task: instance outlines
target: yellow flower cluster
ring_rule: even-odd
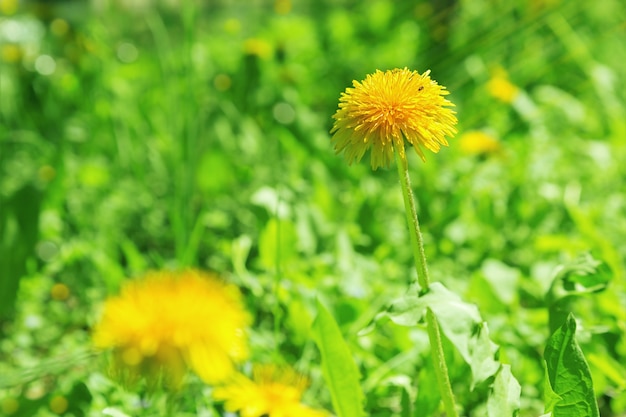
[[[250,318],[243,305],[238,289],[221,281],[215,276],[197,271],[191,270],[179,273],[169,272],[154,272],[139,280],[130,281],[123,287],[120,295],[110,298],[105,302],[103,316],[95,328],[93,338],[95,345],[100,348],[113,348],[121,365],[134,369],[139,373],[162,372],[174,386],[179,385],[187,369],[191,368],[206,382],[215,383],[225,380],[234,372],[234,364],[242,361],[249,356],[245,331],[250,322]]]
[[[95,327],[92,339],[97,348],[113,348],[116,367],[120,374],[135,379],[141,376],[146,377],[150,385],[158,383],[163,376],[167,387],[179,388],[188,369],[192,370],[206,382],[215,385],[214,400],[225,401],[226,410],[240,412],[241,417],[324,417],[329,414],[305,406],[300,401],[307,384],[306,379],[288,368],[280,368],[269,365],[255,367],[251,379],[236,371],[235,365],[248,358],[248,345],[245,331],[251,320],[243,305],[239,291],[236,287],[225,283],[213,275],[194,270],[181,272],[151,272],[141,279],[130,281],[123,286],[121,293],[106,300],[102,317]]]
[[[213,395],[215,399],[225,401],[225,410],[233,412],[239,412],[241,417],[259,417],[263,416],[278,417],[325,417],[329,415],[325,412],[313,409],[302,404],[301,397],[308,383],[306,379],[289,368],[281,368],[271,365],[258,365],[254,367],[252,379],[240,374],[235,375],[229,383],[215,389]]]
[[[509,82],[508,74],[503,68],[497,68],[490,79],[487,84],[487,89],[490,95],[503,102],[509,104],[513,102],[517,97],[520,91],[518,87],[510,81]]]
[[[502,145],[496,138],[481,131],[470,131],[463,134],[460,138],[459,143],[459,147],[461,151],[467,154],[481,155],[494,154],[499,154],[502,150]]]
[[[361,82],[353,81],[354,88],[347,88],[340,98],[339,108],[334,115],[335,122],[331,132],[336,153],[344,152],[349,164],[362,158],[367,150],[371,149],[371,165],[374,170],[380,167],[388,167],[394,158],[394,151],[398,152],[401,158],[405,158],[404,139],[412,145],[421,159],[425,159],[422,147],[436,153],[442,145],[447,146],[446,136],[450,136],[456,133],[454,126],[457,122],[454,112],[449,107],[455,106],[444,97],[449,92],[429,77],[429,70],[423,74],[403,68],[383,72],[378,70]]]

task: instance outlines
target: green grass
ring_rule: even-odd
[[[134,416],[166,415],[165,393],[157,393],[149,402],[109,380],[103,361],[91,357],[89,331],[99,316],[102,301],[126,280],[150,270],[191,266],[215,271],[240,287],[255,321],[251,330],[254,360],[288,363],[311,377],[305,402],[332,411],[334,394],[312,328],[319,301],[335,319],[359,371],[368,416],[440,415],[426,329],[415,321],[408,327],[388,319],[394,303],[416,279],[402,196],[395,169],[370,171],[369,160],[348,167],[329,145],[333,114],[342,90],[376,70],[405,66],[430,75],[452,93],[460,133],[437,155],[430,153],[424,165],[411,150],[409,164],[431,275],[467,304],[476,306],[489,331],[482,343],[498,345],[500,363],[508,365],[521,388],[519,416],[541,416],[553,394],[545,387],[544,350],[570,312],[577,318],[576,342],[586,359],[601,417],[626,416],[626,7],[618,0],[587,3],[550,1],[451,2],[435,8],[428,2],[356,1],[293,2],[290,13],[278,14],[270,2],[181,2],[137,9],[121,2],[95,10],[68,2],[22,4],[15,14],[0,15],[0,405],[17,399],[20,416],[49,416],[51,397],[62,395],[70,401],[66,416],[102,416],[102,409]],[[444,348],[460,415],[487,416],[510,387],[508,366],[472,391],[473,368],[445,331]],[[180,415],[221,415],[221,404],[212,404],[209,388],[192,378],[178,400]],[[460,146],[464,132],[483,130],[499,140],[501,152],[474,156]],[[489,94],[489,81],[502,70],[521,92],[511,104]],[[53,299],[51,291],[56,282],[71,290],[68,299]]]

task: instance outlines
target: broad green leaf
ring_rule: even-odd
[[[317,305],[318,314],[313,324],[313,333],[322,358],[322,369],[325,380],[330,390],[333,406],[338,417],[360,417],[364,416],[363,407],[364,397],[359,383],[360,375],[349,349],[334,318],[318,300]]]
[[[548,295],[548,299],[553,303],[572,295],[580,295],[600,291],[604,289],[612,277],[609,269],[589,253],[583,253],[568,263],[561,265],[555,272],[553,278],[552,286]]]
[[[496,375],[492,390],[487,402],[488,414],[489,417],[501,417],[516,416],[519,411],[520,407],[521,386],[511,373],[510,369],[510,365],[502,365]]]
[[[486,322],[479,323],[478,333],[473,336],[470,340],[469,348],[471,359],[469,364],[473,372],[472,390],[476,384],[480,383],[496,373],[500,367],[499,363],[496,359],[498,352],[499,346],[492,342],[489,336],[489,331]],[[516,379],[511,376],[514,381]]]
[[[67,412],[72,414],[77,417],[84,417],[86,413],[84,410],[87,410],[93,398],[91,393],[89,389],[85,383],[81,382],[76,382],[72,389],[67,397],[68,401],[68,408]]]
[[[555,405],[562,399],[558,394],[554,392],[550,383],[549,378],[545,377],[544,378],[543,388],[544,392],[544,410],[553,410]],[[547,365],[545,360],[543,364],[544,371],[544,375],[548,375]],[[545,415],[551,416],[551,412],[549,412]]]
[[[413,411],[412,406],[413,408],[413,405],[411,401],[409,389],[405,387],[402,387],[401,396],[401,417],[412,417]]]
[[[517,295],[517,284],[521,275],[519,270],[511,267],[500,261],[493,259],[488,259],[481,265],[481,271],[486,281],[490,286],[494,293],[503,304],[508,305],[514,303]]]
[[[472,387],[493,375],[497,372],[499,365],[495,358],[498,348],[489,338],[488,330],[481,318],[476,306],[465,302],[457,295],[449,291],[441,283],[433,283],[426,294],[419,296],[406,296],[394,302],[388,314],[392,321],[398,324],[406,326],[414,326],[419,323],[427,307],[431,309],[437,318],[442,331],[459,352],[472,371]]]
[[[571,310],[570,304],[576,296],[583,296],[604,290],[608,284],[612,277],[610,270],[599,261],[595,259],[588,253],[584,253],[568,263],[562,265],[555,271],[550,289],[547,295],[547,302],[549,307],[550,319],[550,332],[554,333],[558,327],[562,325]]]
[[[576,322],[573,316],[569,314],[564,324],[552,334],[544,353],[544,358],[547,370],[547,378],[551,389],[560,399],[553,404],[551,409],[546,408],[545,412],[552,412],[553,417],[598,417],[599,413],[594,393],[591,374],[583,354],[575,339]],[[550,402],[546,401],[548,407]]]

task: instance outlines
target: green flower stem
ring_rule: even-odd
[[[423,290],[428,290],[430,283],[430,279],[427,267],[422,235],[419,225],[415,203],[410,184],[410,180],[408,168],[408,161],[397,150],[395,151],[399,175],[403,194],[405,209],[412,247],[415,264],[417,269],[418,283]]]
[[[396,150],[395,152],[404,201],[405,209],[410,235],[416,269],[418,277],[418,282],[422,291],[427,291],[430,284],[430,279],[428,271],[423,241],[416,210],[415,202],[411,188],[407,159]],[[431,310],[427,308],[426,317],[427,330],[439,388],[446,412],[448,417],[458,417],[456,410],[455,403],[444,354],[439,326],[435,316]]]
[[[434,363],[437,380],[446,412],[448,417],[458,417],[455,405],[454,395],[452,389],[442,345],[440,330],[437,320],[433,312],[427,307],[426,318],[427,328],[430,344],[432,348],[431,352]]]

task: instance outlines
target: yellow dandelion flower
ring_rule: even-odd
[[[20,402],[16,399],[11,397],[7,397],[0,401],[0,411],[1,411],[6,415],[10,415],[17,414],[18,411],[20,407]]]
[[[426,160],[421,146],[436,153],[442,145],[447,146],[446,136],[456,133],[454,126],[457,122],[454,111],[449,109],[455,105],[443,97],[449,92],[429,77],[430,70],[422,74],[404,68],[383,72],[378,70],[361,82],[353,81],[354,88],[347,88],[340,98],[339,108],[333,117],[335,122],[331,132],[336,153],[344,152],[349,164],[362,158],[366,151],[371,148],[371,165],[374,170],[381,166],[388,167],[394,157],[394,148],[400,156],[405,159],[404,144],[405,139],[412,145],[421,159]]]
[[[67,399],[63,396],[59,395],[56,395],[50,400],[49,405],[51,411],[55,413],[60,415],[66,412],[68,408],[69,404]]]
[[[275,0],[274,5],[274,9],[277,14],[287,14],[291,11],[292,7],[291,0]]]
[[[505,103],[512,103],[519,93],[519,88],[509,81],[507,72],[503,68],[498,68],[493,71],[493,75],[487,83],[487,89],[490,95],[499,100]]]
[[[69,287],[66,285],[62,283],[58,283],[54,284],[50,291],[51,296],[53,300],[60,301],[64,301],[68,299],[71,294]]]
[[[502,149],[501,143],[496,138],[481,131],[469,131],[462,135],[459,140],[459,147],[461,151],[467,154],[494,154],[499,153]]]
[[[308,384],[306,379],[289,368],[280,368],[273,365],[258,365],[254,367],[252,379],[238,373],[225,385],[216,388],[213,393],[214,400],[225,401],[225,410],[232,412],[239,412],[241,417],[328,417],[328,412],[313,409],[301,403],[301,397]]]
[[[214,383],[227,379],[234,371],[234,364],[247,358],[248,352],[245,329],[250,322],[250,318],[243,305],[237,288],[221,281],[215,276],[197,271],[192,270],[183,272],[152,272],[142,279],[128,282],[122,289],[121,294],[106,300],[101,321],[96,325],[93,336],[94,344],[100,348],[114,348],[116,360],[126,367],[151,376],[162,372],[174,386],[179,385],[187,368],[192,368],[206,383]]]
[[[17,0],[3,0],[1,1],[0,2],[0,14],[9,15],[13,15],[18,10],[19,6],[19,1]]]
[[[11,63],[16,63],[20,62],[23,56],[23,52],[20,46],[13,44],[4,44],[0,50],[0,57],[4,62]]]
[[[266,41],[262,39],[254,38],[248,38],[244,43],[244,52],[248,55],[252,55],[257,56],[264,59],[269,57],[272,53],[272,46]]]

